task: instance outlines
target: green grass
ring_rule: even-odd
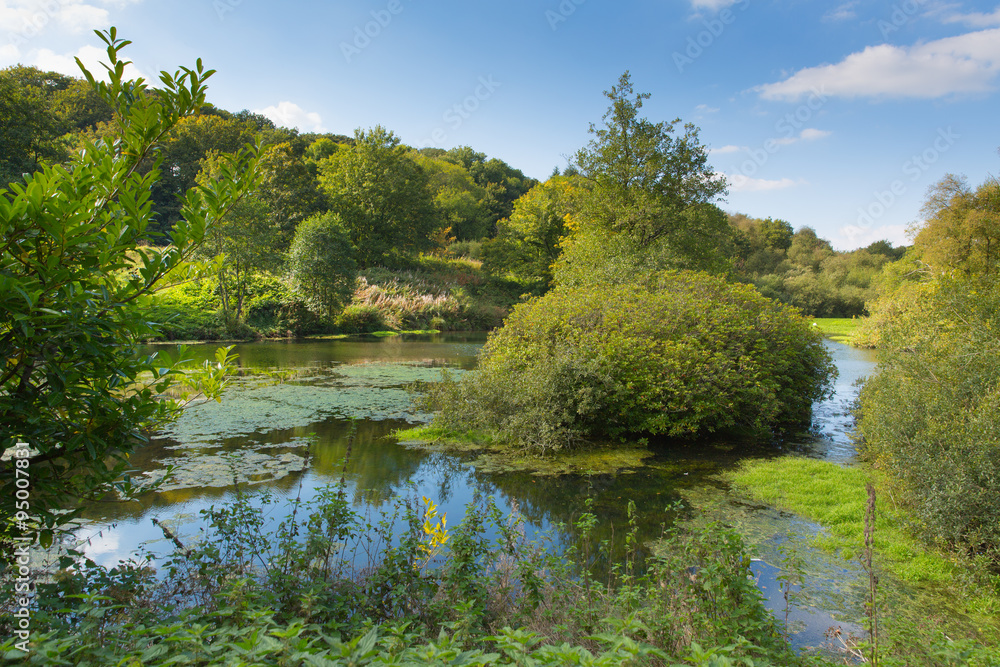
[[[776,507],[799,514],[824,526],[829,533],[816,539],[820,545],[831,550],[841,550],[847,558],[858,556],[863,545],[864,516],[867,497],[866,490],[867,477],[863,469],[843,467],[834,463],[799,457],[790,456],[771,460],[746,462],[728,477],[730,482],[753,497]],[[882,556],[884,563],[904,580],[910,582],[951,580],[955,565],[941,555],[930,553],[906,528],[904,514],[893,505],[893,501],[882,494],[878,499],[875,541],[876,552]]]
[[[851,344],[853,335],[858,326],[862,323],[863,318],[812,318],[812,323],[816,325],[825,336],[836,342],[847,344]]]
[[[749,461],[727,475],[727,480],[737,489],[756,499],[779,509],[790,511],[822,525],[826,531],[816,537],[817,546],[842,554],[846,560],[860,556],[864,541],[864,516],[867,498],[866,483],[872,481],[865,469],[795,456],[787,456],[776,459]],[[878,490],[886,486],[876,478],[873,482],[877,490],[875,552],[878,565],[918,592],[920,598],[933,607],[958,606],[980,633],[986,625],[991,631],[1000,625],[1000,592],[995,578],[959,554],[935,549],[920,541],[909,528],[910,520],[905,511],[897,506],[890,492]]]

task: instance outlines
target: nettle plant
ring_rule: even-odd
[[[215,180],[188,190],[182,198],[183,217],[174,227],[165,246],[150,246],[151,187],[161,175],[156,145],[183,117],[195,113],[205,103],[207,79],[213,74],[198,60],[195,68],[160,74],[160,87],[150,88],[143,79],[125,79],[126,62],[118,54],[129,44],[112,29],[97,33],[107,46],[106,76],[100,81],[77,61],[90,84],[115,110],[112,131],[102,139],[87,142],[68,164],[49,165],[0,193],[0,432],[0,447],[6,450],[24,441],[32,448],[28,459],[29,506],[27,526],[14,524],[17,467],[13,458],[0,465],[0,506],[6,519],[1,537],[4,542],[25,529],[47,546],[60,526],[77,513],[82,502],[102,496],[114,488],[135,490],[127,477],[129,452],[146,440],[144,434],[174,418],[195,393],[218,399],[233,361],[227,350],[200,368],[182,372],[183,351],[174,361],[140,351],[139,344],[158,334],[159,324],[147,321],[149,297],[159,290],[198,277],[218,267],[189,261],[206,234],[258,180],[255,148],[222,159]]]

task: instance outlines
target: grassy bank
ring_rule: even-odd
[[[861,318],[814,318],[810,321],[819,328],[823,335],[836,342],[847,344],[852,344],[853,336],[856,330],[864,320]]]
[[[360,272],[352,302],[333,320],[324,320],[311,312],[280,276],[259,273],[250,281],[240,317],[223,311],[217,280],[210,278],[165,290],[155,297],[149,311],[155,319],[164,323],[163,340],[242,340],[323,335],[487,330],[499,326],[513,305],[520,300],[523,289],[521,284],[486,274],[476,260],[422,256],[413,259],[405,266],[392,268],[374,267]]]
[[[954,639],[959,638],[980,644],[980,650],[1000,662],[1000,580],[983,565],[966,556],[926,545],[917,537],[905,508],[899,507],[881,480],[874,479],[878,497],[874,541],[876,563],[882,573],[883,613],[887,615],[891,650],[904,655],[917,654],[928,644],[933,631],[941,630]],[[861,467],[843,467],[830,462],[790,456],[771,460],[747,462],[728,476],[728,481],[737,489],[756,499],[778,508],[796,513],[821,525],[824,529],[814,540],[820,547],[840,553],[846,559],[858,558],[864,544],[864,518],[869,474]],[[973,664],[999,664],[987,661]],[[921,664],[951,664],[929,662]]]

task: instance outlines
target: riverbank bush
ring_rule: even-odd
[[[446,381],[430,390],[428,402],[440,409],[436,424],[458,431],[481,430],[495,433],[499,439],[544,452],[570,446],[589,438],[619,438],[652,435],[689,437],[727,429],[758,438],[771,436],[772,430],[804,424],[810,416],[812,402],[826,394],[834,368],[819,334],[794,310],[762,297],[755,289],[702,273],[676,271],[659,273],[630,285],[595,285],[558,289],[515,308],[504,327],[491,335],[480,356],[477,370],[458,381]]]
[[[352,511],[341,486],[323,489],[313,503],[299,503],[274,527],[268,517],[278,499],[239,497],[234,504],[205,511],[210,527],[195,545],[165,530],[177,547],[155,575],[148,562],[124,563],[110,570],[88,563],[59,572],[52,582],[40,584],[33,616],[31,653],[21,654],[6,631],[0,653],[13,664],[78,665],[137,664],[316,664],[609,665],[666,663],[796,665],[814,662],[793,653],[750,576],[749,559],[737,534],[717,524],[688,531],[670,530],[644,572],[636,571],[636,525],[623,527],[632,537],[625,560],[599,581],[588,566],[602,555],[588,534],[598,519],[585,510],[575,523],[583,539],[560,556],[525,537],[523,519],[516,508],[506,517],[488,500],[471,503],[458,527],[448,528],[430,499],[396,499],[397,514],[372,526]]]
[[[899,496],[915,515],[918,528],[929,539],[972,554],[987,554],[1000,564],[1000,494],[997,490],[1000,477],[1000,281],[989,276],[966,278],[939,276],[908,286],[906,306],[890,318],[883,318],[879,333],[880,364],[861,390],[858,425],[863,456],[898,482]]]

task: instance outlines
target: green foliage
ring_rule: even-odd
[[[773,429],[809,420],[812,402],[825,394],[833,368],[819,335],[793,311],[766,299],[748,286],[727,284],[723,279],[693,272],[665,272],[628,286],[602,284],[557,290],[516,307],[503,328],[493,333],[481,354],[477,371],[440,387],[431,399],[441,407],[440,424],[456,429],[495,431],[501,439],[543,451],[574,444],[585,438],[662,434],[674,437],[688,437],[720,430],[743,430],[762,437]]]
[[[142,80],[128,81],[122,77],[127,63],[117,56],[126,44],[113,30],[98,34],[107,45],[109,61],[108,81],[98,82],[84,69],[92,86],[116,112],[115,134],[110,140],[90,143],[65,166],[48,166],[0,195],[0,346],[5,352],[0,363],[0,446],[5,450],[24,440],[32,450],[26,461],[31,485],[29,533],[50,542],[52,531],[72,516],[83,500],[103,495],[128,467],[127,454],[142,441],[145,430],[162,424],[180,410],[178,402],[158,400],[159,395],[180,382],[180,370],[168,360],[138,353],[137,343],[158,333],[143,308],[145,298],[160,288],[198,273],[186,262],[209,231],[253,183],[252,162],[245,157],[224,159],[218,180],[185,193],[183,217],[174,230],[171,248],[136,248],[151,223],[150,189],[159,172],[139,173],[139,163],[152,155],[154,146],[178,121],[204,103],[206,71],[199,60],[195,68],[160,74],[161,88],[153,95]],[[4,463],[0,477],[1,506],[9,522],[15,519],[15,472],[14,459]],[[229,360],[224,355],[220,363],[204,370],[201,376],[206,393],[217,397]],[[11,537],[14,523],[5,523],[4,536]]]
[[[298,225],[289,254],[289,269],[293,286],[302,296],[303,301],[315,311],[328,318],[332,318],[352,297],[357,276],[357,265],[354,258],[355,251],[338,215],[329,213],[315,216]]]
[[[553,267],[562,250],[562,242],[569,232],[570,217],[579,210],[581,197],[586,196],[582,179],[557,176],[536,186],[516,202],[510,218],[499,221],[497,236],[484,246],[484,269],[496,275],[511,275],[541,293],[550,288],[553,280]]]
[[[23,183],[23,175],[36,171],[43,162],[52,163],[66,160],[69,155],[70,134],[87,130],[101,122],[110,120],[112,115],[111,106],[84,81],[54,72],[43,72],[37,68],[18,65],[0,71],[0,188],[12,182]]]
[[[876,279],[883,267],[902,254],[904,248],[894,248],[886,241],[874,243],[869,248],[845,252],[834,251],[828,241],[818,238],[814,230],[804,226],[793,234],[790,224],[782,220],[754,219],[737,213],[729,219],[735,230],[734,276],[742,282],[753,284],[766,296],[794,306],[813,317],[838,318],[861,316],[864,312],[866,301],[874,297]]]
[[[178,341],[211,340],[221,340],[227,337],[227,329],[225,319],[221,314],[221,305],[218,294],[218,278],[207,278],[202,280],[189,282],[162,290],[155,295],[149,307],[149,319],[158,323],[158,339]]]
[[[322,489],[311,504],[293,500],[290,512],[279,520],[269,516],[278,500],[270,495],[252,499],[240,493],[231,505],[203,511],[209,525],[204,538],[191,547],[165,529],[177,547],[155,575],[148,561],[123,563],[109,571],[85,560],[39,586],[33,618],[31,651],[24,655],[6,631],[0,652],[11,664],[80,665],[135,664],[312,664],[615,665],[686,660],[694,664],[795,665],[806,663],[791,651],[766,609],[750,575],[748,557],[737,534],[717,524],[665,535],[644,574],[629,564],[614,569],[606,583],[591,575],[587,560],[596,555],[586,529],[597,521],[586,511],[575,523],[584,529],[583,541],[567,552],[580,563],[552,554],[547,545],[525,540],[522,516],[515,510],[505,517],[490,500],[469,505],[458,528],[448,529],[430,500],[396,499],[396,513],[372,526],[353,512],[341,486]],[[639,544],[632,539],[626,561],[632,564]]]
[[[319,183],[330,199],[331,206],[340,216],[358,253],[359,265],[365,267],[397,261],[400,256],[430,247],[430,234],[439,226],[427,177],[423,169],[406,154],[406,150],[393,133],[378,126],[369,131],[356,130],[354,146],[336,151],[320,164]]]
[[[512,167],[498,158],[487,158],[484,153],[478,152],[467,146],[460,146],[444,153],[441,158],[463,167],[477,184],[485,190],[486,196],[481,202],[486,208],[491,229],[500,220],[511,216],[515,202],[537,184],[536,180],[525,176],[521,171]]]
[[[150,226],[147,237],[153,242],[163,243],[176,222],[183,217],[181,201],[185,193],[195,186],[203,167],[203,160],[213,154],[230,154],[253,145],[256,134],[256,127],[253,123],[236,119],[226,112],[216,109],[210,105],[202,105],[175,123],[167,134],[160,139],[155,160],[159,160],[158,177],[153,183],[151,201],[157,217]],[[154,159],[149,156],[141,167],[144,171],[155,167]]]
[[[674,136],[674,126],[680,121],[653,123],[637,115],[649,93],[634,96],[629,73],[625,71],[616,86],[605,92],[612,104],[603,117],[604,127],[598,128],[592,125],[590,130],[595,137],[588,146],[577,153],[576,161],[583,175],[593,183],[593,195],[586,200],[584,217],[607,231],[625,234],[641,248],[661,239],[671,246],[675,254],[686,254],[692,247],[715,245],[720,237],[729,234],[729,225],[708,224],[705,228],[692,230],[682,214],[693,206],[708,203],[726,191],[726,181],[715,174],[707,163],[707,151],[698,138],[698,129],[692,124],[684,125],[684,135]]]
[[[440,158],[434,158],[419,152],[409,154],[415,162],[420,165],[428,177],[428,186],[434,198],[435,204],[446,228],[451,236],[460,241],[472,241],[482,239],[489,234],[494,223],[490,218],[488,195],[487,191],[473,180],[472,176],[464,167]]]
[[[715,244],[700,244],[704,237],[700,231],[727,225],[726,216],[719,208],[711,204],[701,204],[685,210],[679,217],[692,235],[688,238],[658,239],[643,246],[628,234],[610,234],[601,228],[585,225],[563,242],[563,252],[554,265],[555,283],[562,286],[574,287],[597,283],[627,285],[649,274],[668,269],[702,270],[722,274],[727,272],[730,263],[726,256],[726,235],[721,233]]]
[[[931,188],[922,211],[925,221],[914,238],[915,256],[938,272],[960,271],[967,276],[996,274],[1000,255],[1000,184],[994,177],[973,191],[964,179],[949,174]]]
[[[908,286],[906,307],[885,319],[879,331],[880,363],[876,373],[866,381],[860,397],[859,427],[864,455],[899,480],[923,531],[933,539],[992,554],[996,558],[1000,552],[1000,498],[995,490],[1000,473],[1000,285],[994,278],[962,279],[954,277],[939,277]]]

